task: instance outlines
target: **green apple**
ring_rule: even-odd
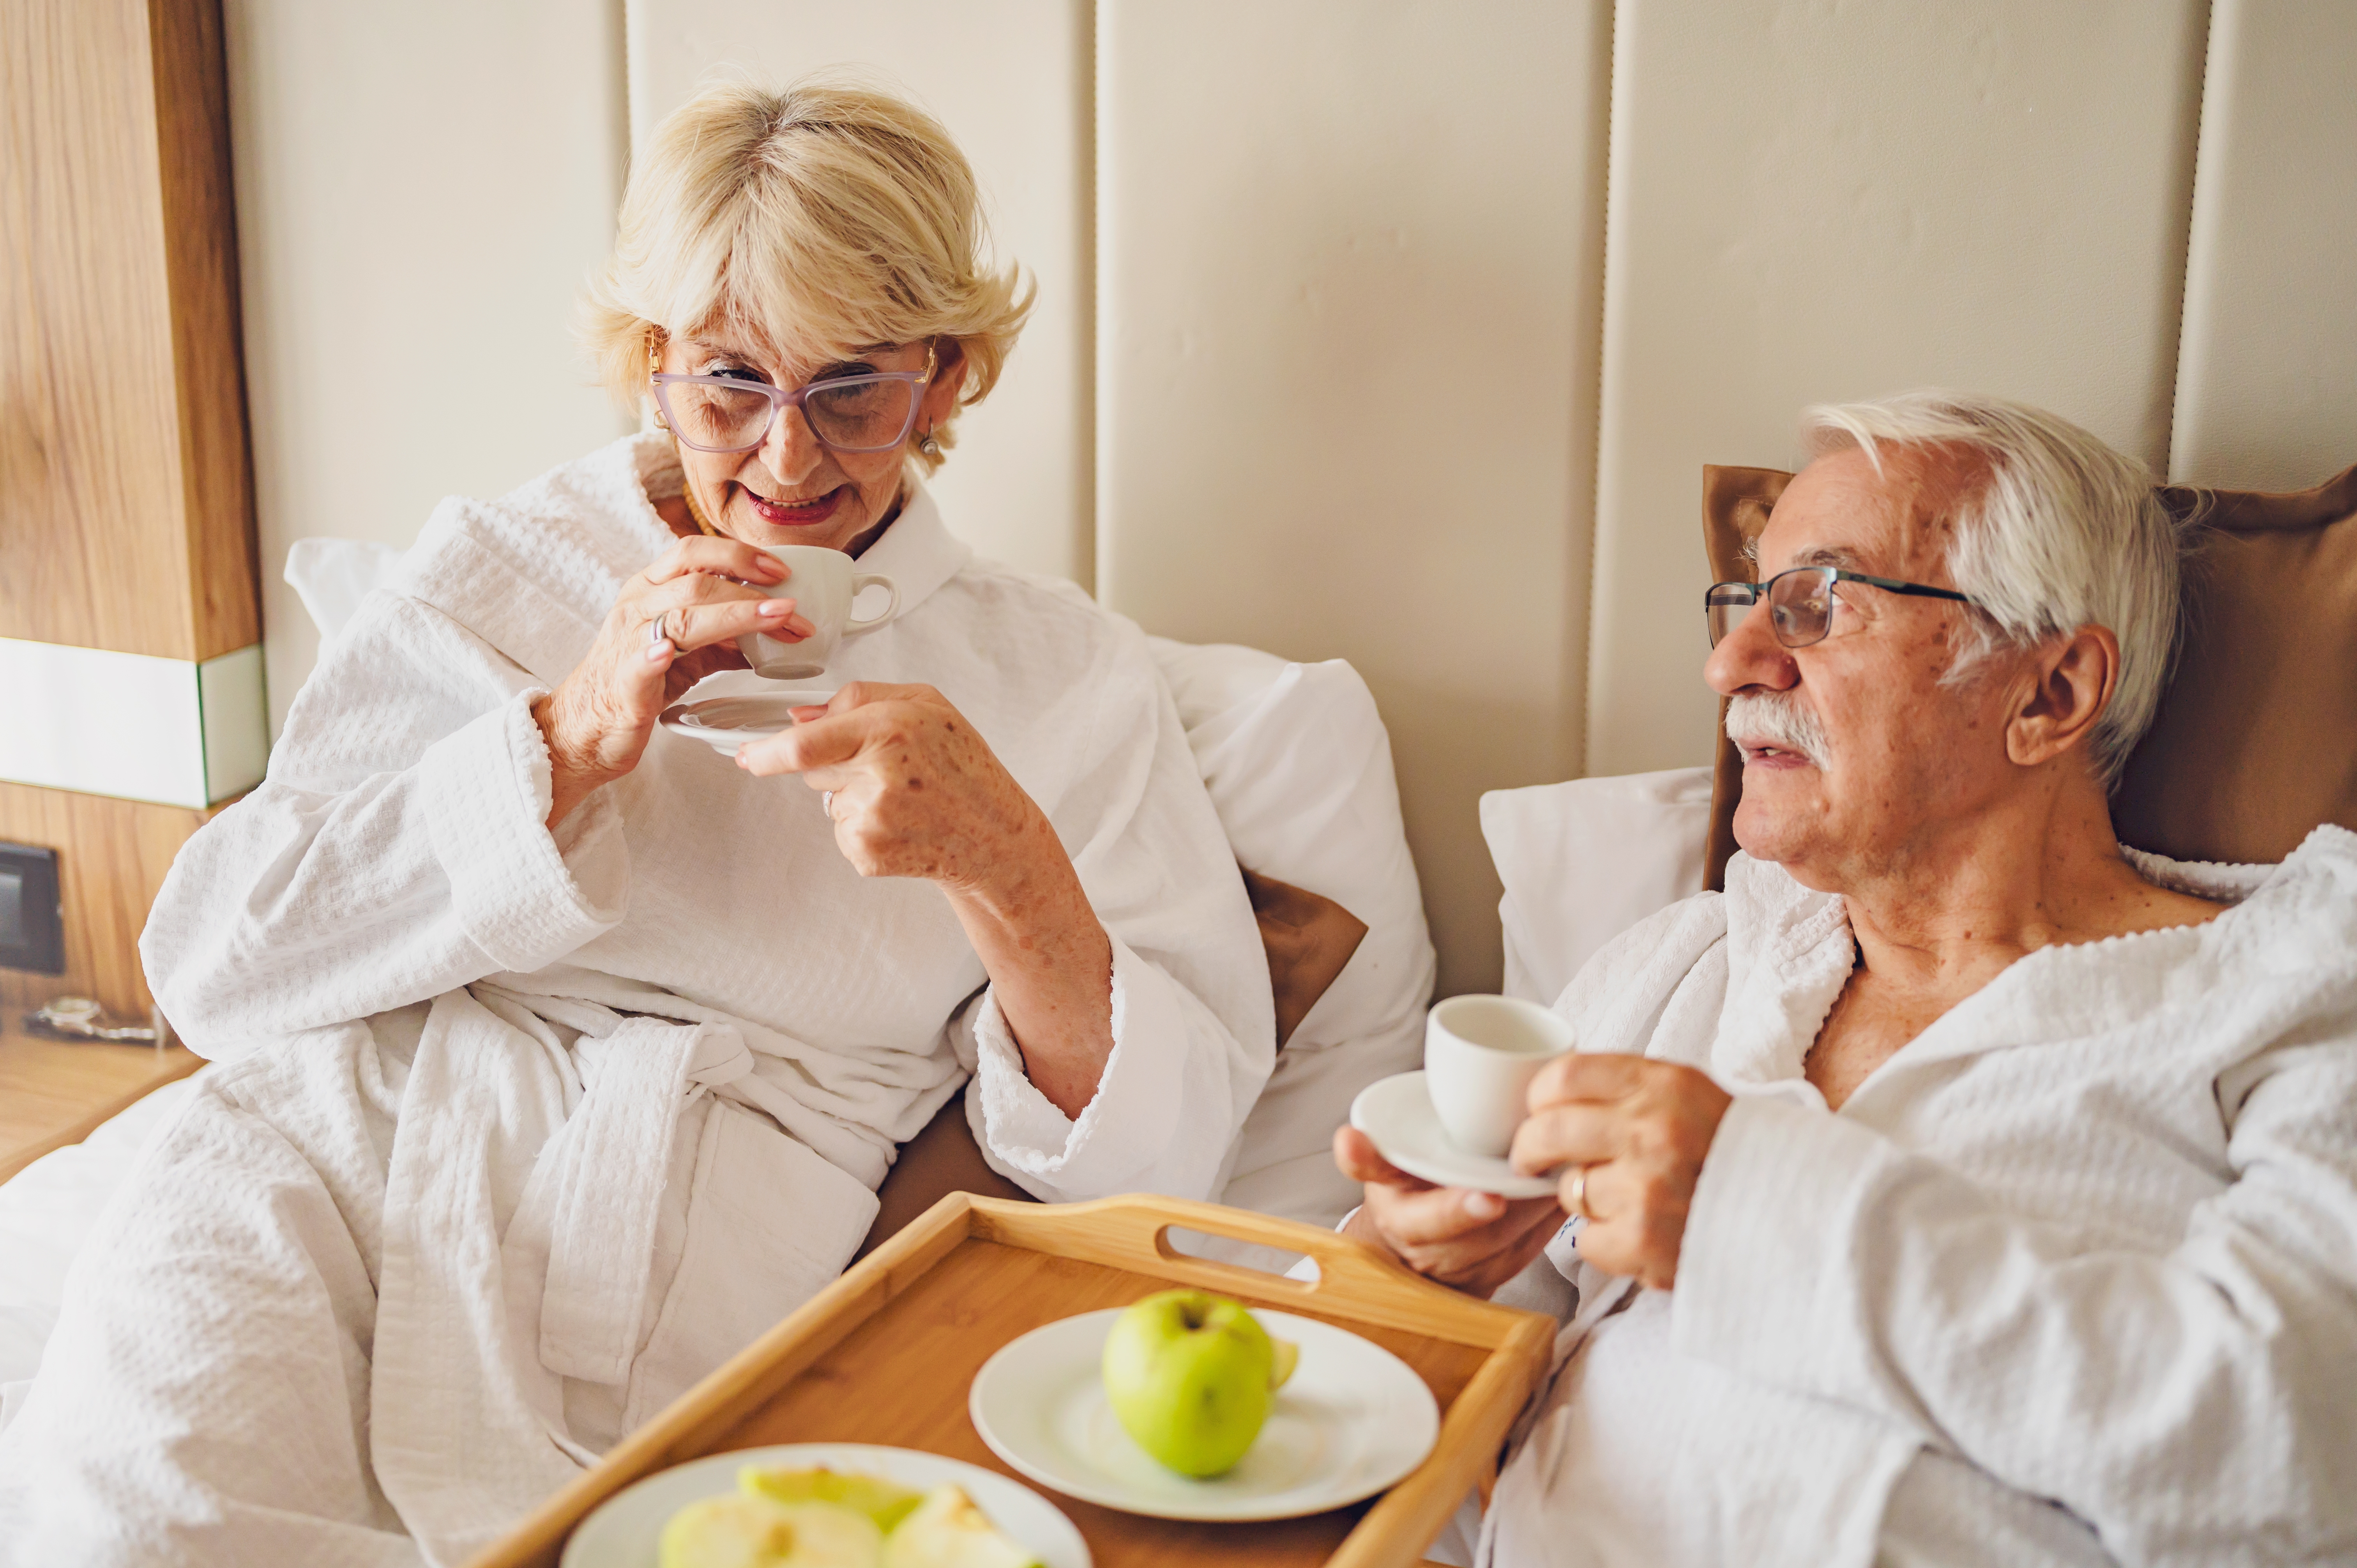
[[[1252,1445],[1269,1412],[1275,1391],[1290,1374],[1297,1353],[1291,1344],[1274,1340],[1241,1304],[1200,1290],[1175,1289],[1146,1296],[1123,1312],[1107,1336],[1102,1359],[1103,1385],[1117,1421],[1144,1451],[1172,1471],[1200,1478],[1231,1469]]]
[[[883,1552],[883,1532],[865,1514],[826,1503],[791,1505],[741,1492],[697,1500],[678,1510],[666,1524],[658,1544],[660,1568],[878,1568]]]
[[[853,1509],[869,1517],[881,1531],[888,1533],[921,1502],[926,1494],[881,1477],[862,1474],[835,1472],[826,1468],[766,1468],[748,1465],[737,1472],[739,1491],[785,1504],[826,1503]]]
[[[944,1484],[925,1495],[921,1503],[891,1530],[884,1544],[883,1568],[1042,1568],[1039,1557],[1005,1535],[959,1486]]]

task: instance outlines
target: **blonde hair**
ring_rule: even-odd
[[[648,393],[649,346],[662,338],[735,332],[795,362],[816,363],[868,346],[952,338],[964,354],[958,409],[980,402],[996,383],[1029,310],[1034,291],[1013,264],[994,270],[976,183],[968,162],[938,121],[903,100],[846,76],[828,74],[804,78],[780,91],[737,81],[709,84],[662,123],[634,161],[621,205],[613,255],[587,289],[578,328],[608,387],[633,412]],[[931,432],[942,448],[952,444],[947,418]],[[920,450],[917,460],[935,468],[942,455]]]

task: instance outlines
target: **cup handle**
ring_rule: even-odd
[[[872,630],[888,621],[897,611],[899,603],[897,585],[888,576],[878,574],[858,574],[853,577],[852,595],[855,601],[860,592],[870,586],[881,586],[887,589],[889,598],[886,609],[876,616],[863,619],[847,619],[843,633],[847,636]]]

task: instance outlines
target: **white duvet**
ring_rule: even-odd
[[[78,1265],[38,1378],[0,1438],[0,1533],[27,1563],[451,1563],[479,1550],[582,1464],[833,1276],[866,1231],[891,1153],[972,1073],[969,1112],[991,1161],[1043,1197],[1213,1190],[1272,1057],[1266,968],[1231,854],[1140,634],[1068,589],[973,562],[921,495],[865,560],[899,582],[902,613],[837,660],[842,678],[931,682],[961,706],[1053,820],[1114,943],[1114,1052],[1097,1098],[1074,1122],[1031,1090],[976,960],[933,888],[853,875],[799,781],[751,779],[700,744],[658,735],[639,768],[548,833],[546,759],[527,704],[577,659],[620,579],[670,543],[645,497],[677,480],[663,442],[633,437],[494,504],[446,502],[394,593],[373,597],[297,699],[266,785],[191,841],[159,900],[144,949],[165,1006],[214,1068],[162,1131]]]

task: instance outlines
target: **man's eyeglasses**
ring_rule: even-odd
[[[1714,648],[1740,623],[1753,605],[1764,599],[1769,607],[1771,628],[1781,646],[1797,649],[1821,641],[1829,634],[1835,582],[1858,582],[1896,593],[1972,603],[1968,596],[1949,589],[1860,574],[1831,566],[1802,566],[1778,573],[1764,583],[1729,582],[1715,584],[1706,591],[1706,607],[1710,642]]]
[[[683,446],[703,452],[734,454],[759,448],[783,409],[799,407],[813,435],[825,447],[841,453],[871,453],[894,449],[906,440],[916,421],[922,391],[935,371],[936,351],[931,346],[923,372],[878,372],[822,379],[788,390],[733,377],[659,372],[652,374],[654,394],[665,424]]]

